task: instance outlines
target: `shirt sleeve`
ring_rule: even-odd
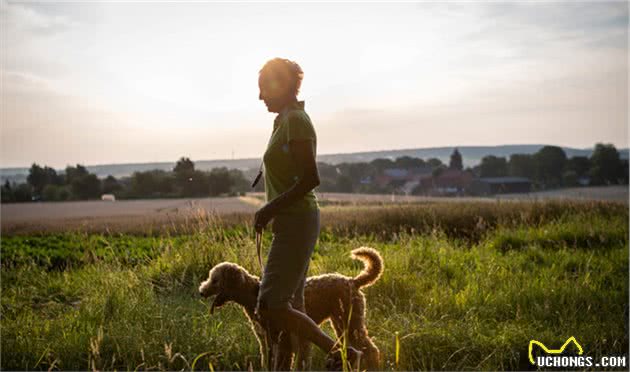
[[[294,140],[300,140],[311,139],[316,142],[316,136],[314,128],[308,116],[301,112],[294,112],[296,111],[289,113],[288,120],[287,138],[287,142]]]

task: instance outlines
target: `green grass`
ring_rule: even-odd
[[[627,351],[628,265],[628,210],[615,204],[579,204],[546,203],[533,207],[503,203],[496,205],[409,206],[402,208],[335,209],[325,211],[327,220],[311,263],[310,275],[334,271],[355,276],[362,266],[349,258],[349,250],[365,244],[380,250],[385,262],[384,276],[373,286],[366,289],[369,331],[383,355],[383,369],[394,370],[479,370],[528,369],[527,348],[531,338],[557,348],[570,336],[575,336],[588,356],[620,355]],[[1,365],[2,370],[27,369],[127,369],[178,370],[196,368],[221,370],[259,368],[258,346],[242,312],[236,305],[225,306],[210,316],[208,303],[198,298],[197,286],[213,265],[224,260],[236,262],[259,275],[251,227],[198,224],[194,233],[177,235],[67,234],[2,236]],[[313,369],[324,369],[324,353],[313,352]],[[269,247],[271,235],[266,231],[264,247]]]

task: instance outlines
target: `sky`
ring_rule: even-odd
[[[299,99],[304,100],[318,137],[318,154],[446,146],[521,144],[548,144],[584,148],[599,142],[612,143],[619,148],[628,146],[628,2],[541,2],[291,3],[131,2],[21,2],[0,0],[0,167],[23,167],[35,162],[63,169],[68,164],[99,164],[174,161],[184,155],[196,160],[262,157],[275,118],[258,98],[258,71],[267,60],[280,56],[298,62],[305,73]]]

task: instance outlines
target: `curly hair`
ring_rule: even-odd
[[[280,79],[289,83],[290,90],[292,94],[297,96],[303,79],[304,73],[300,66],[296,62],[282,58],[273,58],[265,63],[259,72],[259,74],[269,74],[275,78]]]

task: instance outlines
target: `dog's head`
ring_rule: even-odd
[[[233,263],[225,262],[217,265],[210,270],[208,279],[202,282],[199,287],[199,292],[201,296],[208,298],[212,296],[216,296],[211,307],[211,313],[213,313],[215,307],[220,307],[229,301],[235,300],[247,285],[248,274],[246,270],[240,266]]]

